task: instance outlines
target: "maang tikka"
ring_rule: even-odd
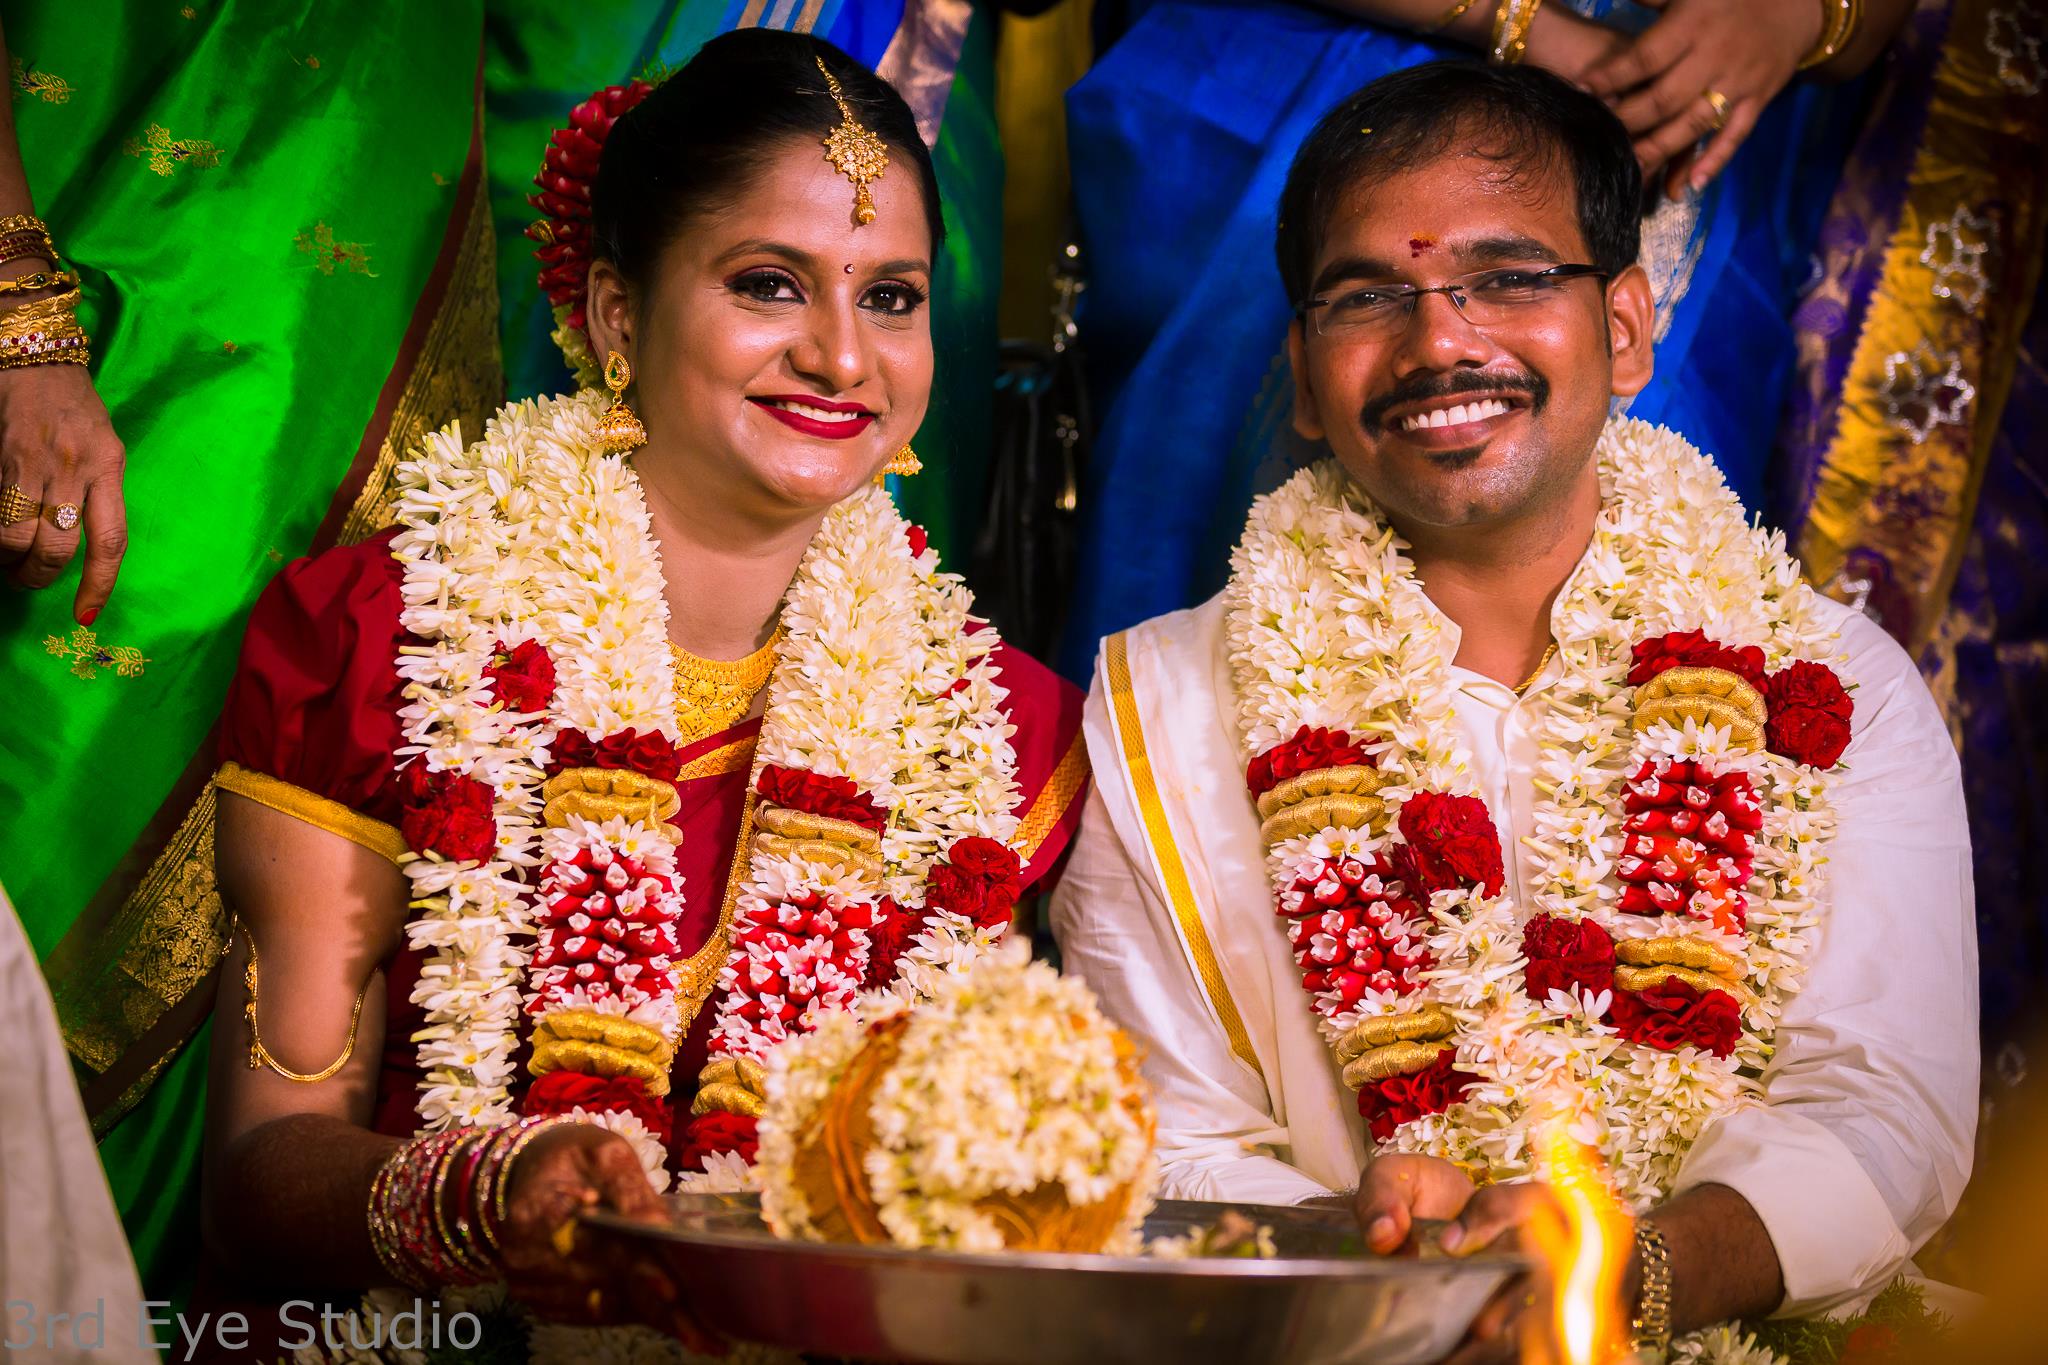
[[[873,223],[877,215],[868,187],[871,182],[880,178],[889,164],[885,144],[858,120],[839,83],[820,57],[813,57],[826,80],[828,92],[840,111],[842,122],[823,141],[825,158],[852,183],[856,191],[855,220],[862,225]]]

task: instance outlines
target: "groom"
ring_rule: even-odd
[[[1861,615],[1804,594],[1778,546],[1746,538],[1739,509],[1701,462],[1650,428],[1608,417],[1651,378],[1653,301],[1637,259],[1641,184],[1625,130],[1597,100],[1538,70],[1437,63],[1376,80],[1326,116],[1298,153],[1281,204],[1277,256],[1298,313],[1290,334],[1297,432],[1326,444],[1336,464],[1256,508],[1227,593],[1106,640],[1086,716],[1096,787],[1051,914],[1065,956],[1146,1052],[1168,1196],[1285,1204],[1352,1188],[1369,1243],[1392,1251],[1418,1218],[1456,1219],[1444,1245],[1468,1253],[1510,1235],[1546,1195],[1503,1130],[1515,1075],[1603,1075],[1594,1105],[1644,1216],[1620,1305],[1650,1337],[1740,1316],[1839,1309],[1881,1288],[1951,1213],[1969,1173],[1977,1087],[1976,966],[1967,832],[1956,757],[1936,708],[1905,653]],[[1406,545],[1405,561],[1369,532],[1383,523]]]

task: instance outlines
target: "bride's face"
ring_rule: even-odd
[[[927,409],[934,364],[929,322],[931,246],[918,178],[900,155],[870,190],[877,213],[872,224],[855,225],[853,185],[826,161],[818,139],[792,141],[764,158],[745,186],[722,207],[689,220],[661,254],[656,277],[628,298],[608,263],[592,268],[592,340],[601,361],[606,344],[624,350],[636,371],[632,397],[650,436],[638,462],[673,461],[675,486],[763,515],[825,508],[861,488],[916,431]]]

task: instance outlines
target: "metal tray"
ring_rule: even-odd
[[[1163,1200],[1145,1223],[1146,1237],[1184,1234],[1231,1208],[1273,1228],[1277,1258],[1176,1260],[1042,1253],[985,1255],[779,1240],[765,1228],[755,1195],[671,1195],[672,1224],[662,1228],[592,1213],[587,1222],[631,1237],[650,1239],[699,1320],[735,1338],[814,1354],[940,1365],[1100,1365],[1104,1362],[1170,1362],[1180,1365],[1422,1365],[1452,1350],[1490,1294],[1525,1263],[1513,1255],[1383,1258],[1364,1253],[1347,1211]]]

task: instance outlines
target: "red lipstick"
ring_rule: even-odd
[[[748,400],[765,413],[797,431],[810,436],[836,440],[850,439],[866,431],[875,422],[875,415],[857,403],[830,400],[807,394],[791,394],[753,397]],[[819,412],[847,415],[829,418],[816,417],[784,405],[798,405]]]

